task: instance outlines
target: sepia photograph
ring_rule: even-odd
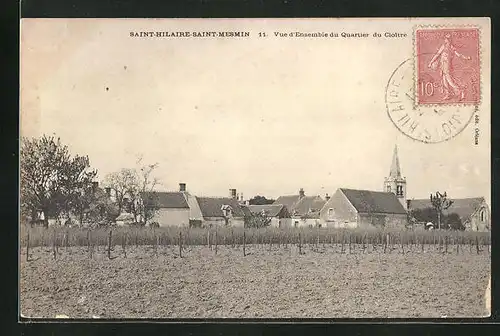
[[[66,319],[216,319],[485,318],[491,316],[491,193],[490,124],[491,28],[489,18],[181,19],[22,19],[20,29],[19,278],[19,316],[21,320]]]

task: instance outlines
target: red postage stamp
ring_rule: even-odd
[[[417,104],[478,104],[480,100],[480,33],[478,28],[427,28],[417,29],[415,34],[416,54],[416,98]]]

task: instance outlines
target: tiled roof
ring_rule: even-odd
[[[237,200],[230,198],[222,198],[200,197],[196,197],[197,200],[202,213],[203,217],[223,217],[224,215],[221,209],[222,205],[228,205],[232,207],[233,217],[244,217],[244,213]]]
[[[280,204],[269,204],[267,205],[249,205],[248,207],[252,213],[256,214],[260,213],[265,212],[266,216],[273,217],[277,217],[284,207],[284,205]]]
[[[163,208],[185,208],[189,209],[189,206],[187,202],[185,197],[182,192],[147,192],[142,195],[145,205],[156,206]]]
[[[377,213],[400,214],[407,214],[404,208],[397,198],[395,194],[390,192],[383,192],[364,190],[360,190],[340,188],[341,192],[346,196],[349,201],[356,209],[360,213]]]
[[[276,205],[280,204],[285,206],[291,211],[296,203],[300,200],[300,196],[298,195],[291,195],[287,196],[281,196],[277,198],[273,204]]]
[[[240,204],[240,207],[242,210],[245,216],[250,216],[252,215],[252,211],[250,210],[248,205],[246,205],[242,204],[241,206]]]
[[[462,221],[468,220],[473,213],[479,208],[484,201],[484,197],[478,197],[474,198],[450,199],[454,202],[448,209],[443,211],[444,214],[448,214],[455,213],[459,215]],[[410,201],[410,209],[420,209],[427,208],[432,206],[430,199],[414,199]]]
[[[308,215],[312,218],[319,217],[319,213],[322,208],[326,202],[319,196],[304,196],[299,202],[295,204],[294,208],[290,211],[292,215],[299,216]]]

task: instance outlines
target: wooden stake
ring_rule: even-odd
[[[92,260],[91,242],[91,233],[90,228],[87,232],[87,236],[88,250],[89,255]]]
[[[235,243],[234,234],[233,228],[231,228],[231,235],[232,245],[233,249],[235,247]]]
[[[298,243],[299,251],[299,255],[303,254],[302,253],[302,251],[301,247],[302,249],[301,241],[302,237],[301,236],[301,232],[299,232]]]
[[[127,234],[126,232],[123,237],[122,235],[122,249],[124,254],[124,258],[127,258],[126,247],[126,242],[127,244],[126,240]]]
[[[182,231],[179,231],[179,255],[181,259],[182,257]]]
[[[154,255],[157,256],[158,256],[158,252],[157,251],[159,243],[159,236],[156,236],[156,233],[154,229],[153,229],[154,245]]]
[[[363,242],[362,240],[363,249],[363,253],[365,253],[366,247],[366,243],[365,245],[366,239],[366,234],[364,234],[362,238]]]
[[[404,249],[404,245],[403,238],[402,234],[400,234],[400,241],[403,255],[405,253]]]
[[[111,228],[109,232],[108,243],[108,259],[111,259],[111,250],[112,234],[112,230]]]
[[[210,238],[210,231],[208,228],[207,233],[207,245],[209,248],[210,249],[211,249]]]
[[[55,261],[56,259],[56,253],[57,255],[56,248],[56,231],[54,227],[53,236],[53,257]]]
[[[349,254],[351,254],[351,236],[349,233]]]
[[[244,228],[243,233],[243,254],[245,258],[246,255],[246,233]]]
[[[26,249],[26,262],[30,261],[29,260],[29,254],[30,242],[29,227],[27,230],[27,236],[26,240],[27,238]]]
[[[215,255],[217,255],[218,247],[218,231],[216,226],[215,235]]]
[[[443,237],[446,239],[444,239],[445,241],[445,252],[447,255],[448,251],[448,236]]]

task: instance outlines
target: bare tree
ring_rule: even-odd
[[[158,166],[158,163],[146,165],[142,165],[142,157],[139,158],[137,163],[140,168],[136,172],[136,179],[138,183],[130,189],[129,193],[131,197],[131,209],[136,222],[140,218],[145,226],[154,216],[159,209],[156,200],[155,190],[159,183],[159,179],[152,175],[154,171]],[[148,200],[144,199],[148,197]]]
[[[123,211],[124,203],[124,199],[129,196],[130,193],[135,193],[134,189],[139,183],[139,181],[135,169],[124,168],[119,171],[108,174],[105,178],[104,184],[113,190],[117,206],[120,213]]]
[[[442,228],[441,227],[441,218],[444,210],[448,209],[453,203],[453,201],[448,199],[447,197],[447,193],[441,194],[438,190],[435,195],[431,194],[430,196],[430,200],[433,207],[436,210],[437,214],[437,219],[438,229]]]
[[[108,174],[105,179],[105,184],[113,190],[118,208],[120,213],[124,210],[124,199],[128,197],[129,201],[130,211],[134,217],[134,221],[137,223],[141,222],[145,224],[153,217],[158,209],[153,199],[154,193],[159,181],[153,174],[154,170],[158,167],[158,163],[144,165],[142,162],[142,156],[136,162],[137,168],[124,168],[119,171]]]

